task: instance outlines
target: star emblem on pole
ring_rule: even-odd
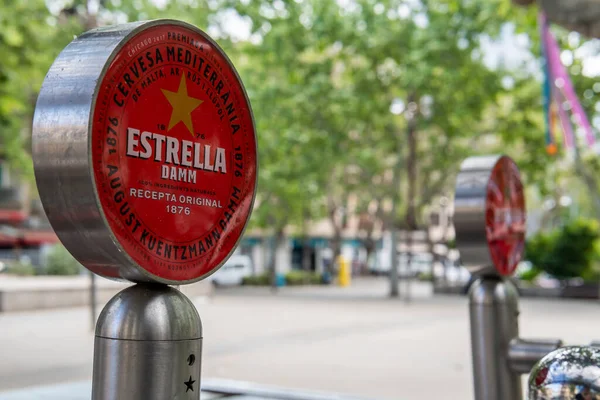
[[[186,385],[186,393],[191,390],[193,392],[194,390],[193,385],[196,381],[191,379],[193,378],[190,376],[188,381],[183,383]]]
[[[172,110],[168,127],[168,130],[170,130],[181,121],[186,126],[190,133],[194,136],[194,128],[192,122],[191,114],[203,101],[188,95],[186,79],[184,74],[182,74],[179,86],[176,92],[164,89],[161,89],[167,99],[172,107]]]

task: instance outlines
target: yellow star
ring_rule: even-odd
[[[172,111],[168,128],[169,131],[180,122],[183,122],[193,136],[194,136],[194,130],[191,117],[191,113],[204,101],[188,96],[185,76],[182,73],[180,84],[177,92],[161,89],[163,93],[171,105],[172,107]]]

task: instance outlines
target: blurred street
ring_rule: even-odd
[[[410,304],[401,299],[386,299],[387,282],[383,277],[354,280],[350,288],[320,287],[281,288],[275,296],[266,288],[234,288],[217,290],[211,298],[196,298],[196,303],[204,324],[203,377],[240,380],[283,387],[335,392],[376,399],[419,399],[424,394],[443,393],[443,398],[454,399],[472,398],[467,298],[460,296],[434,296],[426,283],[412,283],[413,298]],[[0,392],[18,388],[90,380],[92,374],[93,336],[89,329],[89,310],[85,308],[0,314]],[[595,316],[600,305],[592,301],[562,301],[542,299],[522,299],[520,324],[522,337],[561,337],[568,343],[589,343],[600,330],[600,322]]]

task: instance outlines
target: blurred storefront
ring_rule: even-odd
[[[50,247],[58,242],[58,238],[52,229],[46,217],[39,199],[29,189],[28,185],[23,183],[12,173],[5,160],[0,160],[0,263],[15,261],[27,261],[34,265],[44,265],[45,257]]]

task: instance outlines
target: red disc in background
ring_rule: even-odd
[[[255,131],[250,106],[241,82],[229,61],[218,47],[200,31],[178,24],[162,24],[144,29],[131,37],[115,54],[100,83],[93,114],[91,148],[91,159],[94,171],[94,181],[101,209],[115,239],[132,261],[162,282],[180,282],[197,280],[215,271],[234,249],[249,218],[255,193],[257,164]]]
[[[525,201],[523,187],[517,166],[510,158],[505,156],[500,158],[494,167],[487,185],[486,204],[486,237],[492,261],[497,270],[501,275],[506,276],[513,274],[524,252],[526,225]]]

